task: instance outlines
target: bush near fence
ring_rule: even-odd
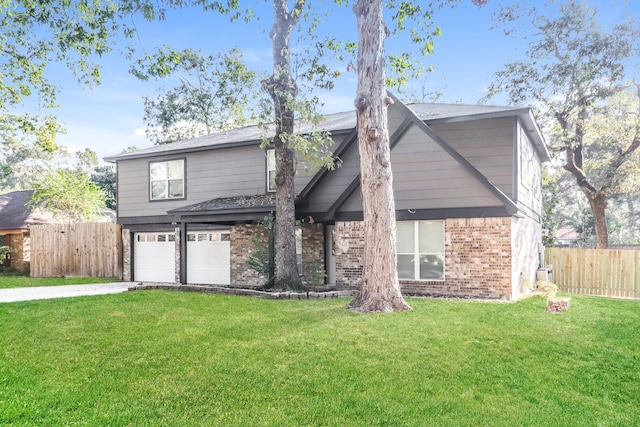
[[[640,298],[640,250],[608,249],[547,248],[545,252],[545,263],[552,266],[553,274],[553,282],[557,285],[560,292],[583,295],[587,295],[632,298]]]
[[[122,280],[122,233],[120,224],[104,223],[57,224],[31,226],[31,277],[111,277]]]

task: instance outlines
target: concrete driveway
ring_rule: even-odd
[[[18,288],[0,289],[0,303],[45,299],[62,298],[92,295],[99,295],[121,293],[127,291],[130,287],[140,284],[136,282],[113,282],[113,283],[55,286]]]

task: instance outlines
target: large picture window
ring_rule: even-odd
[[[397,222],[397,243],[398,275],[400,280],[429,280],[440,281],[444,280],[444,221],[412,221],[410,222]]]
[[[185,197],[185,182],[184,178],[185,170],[184,166],[185,160],[182,159],[159,162],[151,162],[149,165],[150,187],[150,200],[180,199]]]
[[[267,160],[267,166],[266,170],[267,170],[266,176],[267,182],[267,192],[276,192],[276,167],[275,150],[273,149],[266,150]]]

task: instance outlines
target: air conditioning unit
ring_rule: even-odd
[[[553,270],[551,265],[546,265],[546,266],[538,269],[536,273],[536,280],[538,281],[553,282]]]

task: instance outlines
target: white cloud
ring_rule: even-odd
[[[123,131],[118,129],[92,126],[85,124],[71,123],[67,125],[67,134],[61,135],[58,139],[58,143],[66,146],[71,153],[81,150],[88,147],[95,151],[100,159],[102,159],[107,156],[119,154],[125,149],[131,146],[135,146],[139,148],[145,148],[152,145],[145,137],[144,129],[137,128],[129,131]]]

